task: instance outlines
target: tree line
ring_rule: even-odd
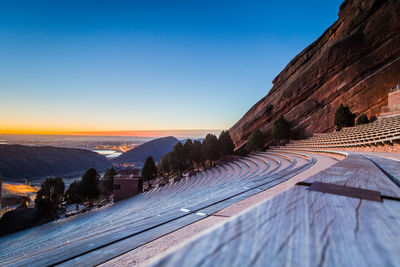
[[[375,115],[372,115],[369,119],[364,113],[359,116],[355,122],[355,118],[358,116],[354,113],[352,113],[348,105],[346,105],[340,104],[339,108],[336,110],[334,120],[334,124],[336,128],[336,130],[340,130],[344,127],[352,127],[356,125],[360,125],[374,122],[377,119]]]
[[[63,180],[61,177],[53,178],[49,177],[42,182],[40,190],[36,193],[35,206],[42,214],[49,216],[54,216],[62,202],[67,201],[72,204],[76,204],[76,209],[78,209],[78,204],[88,202],[90,207],[93,203],[93,202],[101,197],[105,197],[108,200],[113,191],[114,177],[116,173],[113,167],[106,170],[103,179],[102,185],[100,185],[100,176],[95,168],[89,168],[82,176],[81,181],[74,181],[65,192],[65,185]]]
[[[203,142],[196,140],[187,139],[183,145],[180,141],[174,146],[172,151],[165,154],[158,162],[158,169],[155,165],[154,161],[151,157],[147,158],[142,170],[142,175],[143,179],[148,181],[157,177],[159,173],[162,177],[167,177],[175,173],[178,177],[182,177],[183,173],[192,171],[209,166],[215,166],[216,162],[223,157],[235,154],[234,153],[234,145],[231,137],[228,131],[222,131],[218,138],[212,134],[207,134]]]
[[[165,154],[158,162],[157,167],[152,157],[148,157],[145,162],[142,171],[142,176],[144,180],[149,181],[156,178],[159,175],[166,178],[173,174],[180,177],[186,172],[199,171],[201,168],[212,167],[221,159],[225,157],[235,155],[244,156],[253,151],[260,151],[264,149],[265,141],[266,138],[262,131],[256,129],[251,133],[245,146],[238,150],[234,151],[235,146],[231,137],[228,131],[222,131],[219,137],[212,134],[207,134],[204,141],[187,139],[183,145],[180,141],[174,146],[172,151]],[[282,116],[273,124],[272,135],[279,139],[288,139],[291,135],[291,128],[290,123]]]

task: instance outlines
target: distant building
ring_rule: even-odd
[[[391,116],[400,115],[400,84],[395,87],[396,88],[392,88],[389,90],[388,97],[388,106],[382,109],[383,111],[380,115],[380,117],[386,117]]]
[[[136,174],[137,175],[127,172],[120,172],[114,176],[114,180],[113,201],[117,201],[131,197],[139,193],[143,190],[143,178],[140,176]]]
[[[397,90],[390,92],[389,91],[388,98],[388,106],[389,110],[396,110],[400,109],[400,85],[397,85]]]

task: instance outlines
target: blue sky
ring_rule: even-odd
[[[272,86],[272,80],[292,58],[317,38],[336,20],[341,1],[164,1],[13,1],[0,1],[0,95],[1,99],[0,118],[0,132],[25,131],[97,131],[191,129],[229,129],[255,103],[266,94]]]

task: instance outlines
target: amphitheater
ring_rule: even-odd
[[[295,141],[284,147],[293,149],[306,148],[343,149],[349,150],[368,151],[391,152],[400,152],[398,148],[400,137],[400,116],[391,116],[393,117],[382,118],[372,123],[360,125],[355,127],[344,128],[340,131],[326,134],[320,134],[316,137],[312,137],[308,139],[299,141]]]
[[[120,202],[86,213],[53,222],[6,236],[0,238],[0,266],[47,266],[52,265],[103,266],[140,265],[163,266],[320,266],[324,265],[347,266],[400,266],[400,187],[400,156],[396,151],[400,137],[400,115],[381,119],[376,122],[310,138],[241,158],[198,173],[193,176],[156,188]]]

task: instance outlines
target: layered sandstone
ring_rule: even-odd
[[[282,114],[288,119],[294,127],[305,135],[310,135],[315,132],[325,132],[333,130],[334,113],[341,103],[349,105],[352,111],[358,114],[379,115],[383,107],[387,106],[389,88],[393,87],[400,82],[400,0],[346,0],[340,7],[338,20],[318,39],[294,58],[274,80],[272,88],[267,95],[258,102],[229,130],[236,146],[242,145],[247,139],[252,130],[260,128],[268,135],[274,121]]]

